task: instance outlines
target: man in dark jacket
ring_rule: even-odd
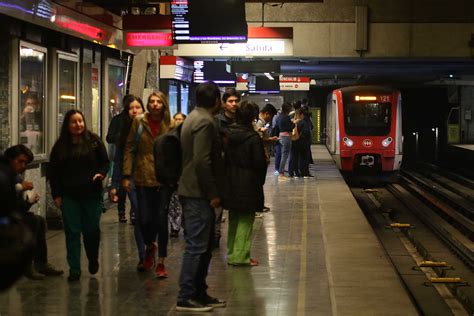
[[[225,142],[227,138],[227,127],[235,122],[235,116],[236,110],[240,101],[240,94],[233,88],[227,88],[222,96],[222,111],[215,116],[218,125],[220,137],[222,142]],[[213,245],[214,248],[218,248],[220,243],[221,233],[221,228],[223,213],[223,207],[219,207],[215,209],[215,229]]]
[[[212,297],[207,294],[207,287],[206,280],[209,266],[212,255],[212,246],[211,241],[213,237],[215,218],[214,209],[220,206],[220,198],[218,180],[218,176],[215,171],[216,159],[220,156],[216,154],[219,136],[217,127],[213,115],[220,109],[220,92],[217,85],[211,82],[198,85],[196,89],[196,106],[183,123],[181,134],[182,160],[182,175],[179,182],[178,191],[183,210],[184,223],[186,232],[185,237],[186,244],[183,256],[180,278],[180,289],[177,302],[176,310],[200,312],[209,311],[216,307],[225,307],[225,302]]]
[[[31,231],[35,240],[35,247],[33,255],[33,263],[29,265],[24,274],[29,278],[35,280],[39,280],[44,279],[44,276],[53,276],[62,275],[64,271],[55,269],[47,260],[46,225],[44,218],[28,211],[32,205],[38,202],[39,197],[36,193],[32,193],[33,183],[26,181],[21,181],[21,174],[23,174],[27,166],[33,159],[33,154],[25,145],[16,145],[9,148],[5,151],[4,156],[0,158],[0,198],[1,214],[19,216],[21,220]],[[26,200],[23,197],[23,191],[31,191]]]

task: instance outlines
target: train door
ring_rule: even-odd
[[[459,144],[460,142],[460,107],[452,107],[448,115],[447,125],[448,141],[447,139],[448,144]]]
[[[327,123],[325,137],[326,135],[326,144],[328,149],[331,154],[336,154],[336,145],[337,113],[337,100],[335,94],[331,94],[331,96],[328,101],[327,116],[326,125]]]

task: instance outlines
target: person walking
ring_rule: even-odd
[[[110,200],[115,203],[116,202],[120,203],[120,189],[127,193],[130,201],[131,208],[130,213],[131,221],[134,226],[134,235],[138,252],[139,261],[137,265],[137,270],[141,272],[145,271],[144,265],[145,255],[145,247],[142,230],[139,224],[134,219],[137,212],[138,206],[136,188],[131,180],[129,193],[125,191],[120,184],[122,177],[124,151],[127,138],[130,131],[133,120],[144,113],[145,109],[142,100],[138,97],[130,94],[124,97],[124,112],[128,114],[123,120],[121,131],[119,133],[115,151],[111,185],[109,191]]]
[[[143,266],[145,270],[151,270],[155,264],[155,258],[157,246],[155,242],[158,238],[158,262],[155,273],[158,278],[168,278],[168,273],[165,267],[165,259],[167,255],[168,237],[168,209],[172,190],[169,186],[160,184],[156,178],[154,168],[153,144],[156,139],[170,129],[171,121],[169,106],[167,98],[161,91],[151,93],[148,99],[146,115],[137,117],[133,122],[125,146],[123,165],[123,176],[122,185],[127,192],[132,191],[132,178],[136,188],[138,204],[137,219],[143,233],[146,250]]]
[[[66,239],[67,253],[67,259],[70,271],[68,281],[75,281],[79,280],[81,273],[80,259],[81,245],[80,237],[82,232],[87,257],[89,261],[88,269],[91,275],[96,274],[99,268],[100,221],[102,211],[103,202],[102,193],[102,181],[107,174],[109,161],[105,146],[100,138],[88,130],[86,124],[83,113],[73,109],[66,113],[59,138],[53,146],[50,157],[49,176],[51,191],[55,205],[61,209]]]
[[[216,307],[224,307],[226,303],[208,295],[206,280],[212,255],[212,242],[214,238],[215,215],[214,209],[220,206],[219,179],[220,173],[215,168],[221,164],[217,159],[222,159],[218,129],[216,122],[213,117],[221,107],[219,86],[211,82],[199,84],[196,89],[196,106],[184,122],[181,131],[182,163],[182,173],[178,187],[178,192],[183,209],[183,215],[185,230],[185,246],[183,257],[179,284],[180,288],[177,300],[176,310],[200,312],[209,311]]]
[[[236,112],[236,123],[229,126],[228,142],[225,152],[225,178],[228,183],[225,187],[228,191],[222,204],[229,210],[228,245],[227,264],[232,265],[248,265],[253,266],[258,265],[258,261],[250,257],[251,239],[256,212],[262,210],[264,205],[264,199],[263,186],[265,182],[267,164],[267,160],[262,139],[254,129],[252,124],[258,114],[258,106],[252,102],[242,101]]]

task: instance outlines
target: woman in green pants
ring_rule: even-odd
[[[225,153],[225,178],[227,182],[225,188],[228,192],[224,195],[223,206],[229,210],[228,245],[227,264],[232,265],[248,265],[253,266],[258,265],[258,261],[250,257],[252,231],[256,211],[262,210],[264,201],[263,188],[265,180],[267,165],[263,142],[259,135],[254,129],[253,124],[259,112],[257,104],[243,100],[236,110],[236,123],[229,125],[227,130],[228,143]]]
[[[59,138],[53,147],[50,157],[49,179],[53,198],[56,205],[61,208],[66,239],[67,253],[67,259],[70,270],[68,281],[78,281],[81,274],[80,260],[81,244],[80,237],[82,232],[87,257],[89,261],[88,269],[92,275],[98,272],[99,266],[98,260],[100,237],[100,220],[103,202],[102,197],[102,181],[107,173],[109,161],[104,144],[98,136],[87,130],[86,124],[82,112],[75,110],[71,110],[66,113]]]

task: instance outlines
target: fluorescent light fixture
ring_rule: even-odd
[[[71,95],[62,95],[61,94],[60,99],[69,100],[76,100],[76,97]]]
[[[263,74],[270,80],[274,80],[274,78],[273,75],[272,77],[270,73],[266,72]]]

